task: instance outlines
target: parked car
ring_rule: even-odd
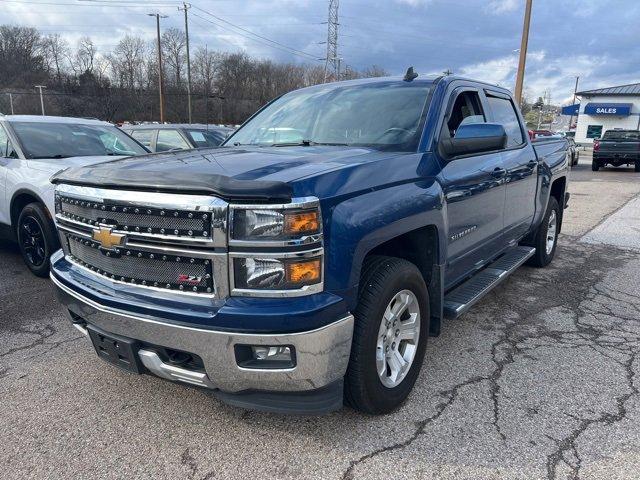
[[[179,150],[207,147],[217,147],[234,131],[230,128],[204,125],[172,124],[145,124],[141,125],[126,125],[121,128],[137,140],[152,152],[159,152]]]
[[[53,222],[54,204],[53,186],[49,178],[55,173],[68,167],[84,165],[148,152],[137,142],[115,127],[105,122],[76,118],[46,116],[0,115],[0,214],[0,226],[6,235],[17,240],[23,257],[30,270],[38,276],[47,276],[49,271],[49,257],[59,246]]]
[[[63,249],[54,256],[51,278],[75,328],[89,336],[99,357],[130,372],[155,374],[166,379],[206,387],[231,404],[270,411],[325,412],[346,404],[374,415],[394,410],[409,396],[421,368],[428,336],[439,334],[443,317],[457,318],[525,262],[541,268],[552,262],[567,200],[568,150],[562,137],[531,142],[512,96],[506,89],[453,76],[416,78],[409,74],[404,78],[378,78],[319,85],[284,94],[251,118],[218,149],[158,154],[65,171],[56,176],[56,219]],[[270,131],[286,132],[286,142],[274,142]]]
[[[578,165],[580,153],[578,149],[573,136],[565,136],[564,138],[567,140],[570,157],[570,166],[574,166]]]
[[[613,130],[607,130],[600,139],[594,140],[593,147],[592,170],[597,171],[602,167],[609,165],[617,167],[624,165],[634,165],[635,172],[640,172],[640,130],[629,130],[615,129]]]

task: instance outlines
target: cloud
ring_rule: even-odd
[[[500,14],[517,10],[521,5],[523,3],[516,0],[491,0],[486,8],[487,11],[496,14]]]

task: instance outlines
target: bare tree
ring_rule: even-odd
[[[389,73],[383,68],[377,65],[373,65],[361,71],[361,75],[363,78],[378,77],[382,77],[389,76]]]
[[[65,68],[70,51],[68,42],[57,33],[45,36],[42,41],[45,60],[49,64],[49,69],[55,71],[56,78],[59,84]]]
[[[71,65],[76,77],[86,73],[93,74],[95,59],[96,61],[97,50],[91,39],[85,36],[78,41],[77,47],[75,53],[71,59]]]
[[[162,44],[163,56],[165,60],[168,72],[172,75],[167,78],[173,78],[174,86],[181,87],[182,83],[182,74],[183,68],[186,62],[186,37],[184,32],[176,28],[169,28],[162,34]]]
[[[139,37],[127,35],[119,41],[109,59],[116,84],[123,88],[133,91],[144,86],[145,67],[145,60],[148,55],[147,46],[144,40]]]

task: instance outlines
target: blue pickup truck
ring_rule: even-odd
[[[99,357],[130,372],[154,374],[165,379],[208,388],[224,401],[239,406],[276,412],[323,413],[346,405],[376,415],[396,409],[410,393],[422,366],[428,336],[438,336],[444,318],[457,318],[523,263],[544,268],[553,258],[567,200],[568,154],[565,139],[531,142],[510,93],[502,88],[453,76],[407,77],[358,80],[313,86],[282,95],[256,113],[219,148],[153,154],[64,171],[56,176],[55,216],[62,247],[52,258],[51,278],[74,326],[88,336]]]

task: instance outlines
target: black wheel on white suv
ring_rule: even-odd
[[[25,206],[20,213],[16,227],[16,235],[21,253],[26,264],[33,274],[42,277],[48,276],[50,264],[50,256],[58,247],[58,243],[54,227],[49,219],[44,207],[42,204],[34,202]]]
[[[555,197],[550,197],[544,217],[541,223],[538,227],[535,233],[532,246],[536,248],[535,254],[529,259],[528,264],[537,267],[545,267],[553,260],[557,246],[557,241],[559,230],[561,210]]]
[[[412,390],[419,373],[424,357],[429,328],[429,299],[427,287],[419,270],[414,264],[399,258],[380,256],[372,256],[366,259],[361,277],[358,305],[354,314],[355,321],[351,355],[345,379],[345,402],[355,409],[372,414],[388,413],[402,404]]]

